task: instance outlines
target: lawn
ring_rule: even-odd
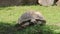
[[[33,5],[31,6],[14,6],[4,7],[0,7],[0,34],[41,34],[39,33],[44,34],[60,34],[60,7],[56,6],[44,7],[45,6]],[[22,14],[26,11],[28,10],[35,10],[41,12],[44,16],[46,20],[47,21],[46,26],[42,26],[42,27],[38,25],[33,26],[29,27],[25,28],[27,29],[20,30],[16,30],[14,26],[16,23],[18,19],[21,15]],[[42,31],[44,33],[39,32]]]

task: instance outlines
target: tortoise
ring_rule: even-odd
[[[46,23],[46,21],[43,15],[38,11],[30,10],[31,11],[27,11],[21,15],[18,19],[18,21],[16,25],[16,26],[18,29],[22,29],[28,26],[30,26],[38,24],[41,26],[45,25]]]

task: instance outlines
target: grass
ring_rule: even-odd
[[[43,34],[60,34],[60,7],[56,6],[45,7],[43,6],[35,5],[37,6],[33,5],[31,6],[16,6],[4,7],[0,7],[0,34],[41,34],[39,33]],[[25,28],[27,29],[17,31],[14,26],[15,25],[17,20],[18,20],[19,16],[21,16],[21,14],[22,14],[27,10],[36,10],[41,12],[44,16],[47,21],[46,26],[43,26],[41,27],[38,25],[30,27]],[[42,30],[42,33],[41,32]]]

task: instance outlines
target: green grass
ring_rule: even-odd
[[[47,7],[36,5],[37,6],[31,5],[33,6],[16,6],[4,7],[0,7],[0,34],[37,34],[41,33],[40,30],[41,32],[42,30],[42,34],[60,34],[60,7],[56,6],[53,6]],[[45,17],[46,21],[47,21],[46,26],[43,26],[41,27],[38,25],[30,27],[25,28],[27,29],[17,31],[14,26],[15,25],[17,20],[18,20],[19,16],[21,16],[21,14],[22,14],[27,10],[36,10],[41,12]]]

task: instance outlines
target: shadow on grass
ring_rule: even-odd
[[[0,34],[60,34],[60,33],[53,33],[55,32],[51,29],[50,28],[49,26],[44,26],[40,27],[39,25],[35,26],[28,27],[22,30],[19,30],[19,31],[15,29],[14,25],[15,25],[14,23],[13,25],[8,23],[2,22],[0,22]]]
[[[13,25],[8,23],[0,22],[0,34],[14,34],[16,31]]]
[[[24,30],[23,32],[26,31],[24,32],[30,34],[54,34],[54,31],[47,26],[41,26],[41,28],[38,24],[38,26],[29,27]],[[23,33],[21,33],[23,34],[25,34]]]

